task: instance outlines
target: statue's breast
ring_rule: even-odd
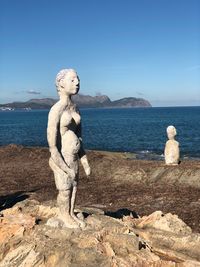
[[[70,112],[66,111],[64,111],[61,117],[60,122],[60,126],[63,127],[68,127],[72,120],[72,116],[71,116]]]
[[[76,112],[72,112],[69,110],[65,110],[67,111],[64,111],[61,117],[60,122],[61,135],[63,135],[66,131],[67,130],[73,130],[71,131],[75,132],[77,127],[80,123],[81,119],[80,115]]]

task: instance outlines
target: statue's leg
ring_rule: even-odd
[[[77,185],[73,186],[71,198],[71,205],[70,214],[73,219],[78,223],[79,223],[80,227],[84,228],[86,225],[86,223],[82,220],[76,217],[76,215],[74,213],[75,204],[76,198],[77,186],[75,186]]]
[[[59,193],[57,198],[57,202],[59,209],[60,212],[59,217],[64,223],[66,227],[71,228],[78,228],[79,226],[78,222],[74,220],[70,214],[71,206],[71,199],[72,193],[70,189],[68,190],[59,190]]]

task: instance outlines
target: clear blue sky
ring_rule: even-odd
[[[200,105],[200,0],[194,0],[72,0],[0,0],[0,104],[12,101],[23,101],[32,98],[57,97],[54,81],[58,71],[63,68],[76,68],[81,80],[81,93],[92,95],[99,93],[108,95],[112,100],[129,96],[146,98],[155,106],[194,105]]]

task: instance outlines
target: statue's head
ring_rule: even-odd
[[[170,140],[174,139],[174,138],[176,135],[177,134],[176,129],[175,127],[171,125],[172,126],[168,126],[166,130],[167,131],[167,135]]]
[[[79,90],[80,82],[79,78],[75,70],[73,69],[63,69],[57,74],[55,83],[59,95],[73,95],[77,94]]]

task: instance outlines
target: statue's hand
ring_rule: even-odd
[[[74,179],[76,175],[74,170],[70,168],[69,168],[67,172],[72,179]]]
[[[84,170],[86,174],[86,176],[90,176],[91,172],[91,169],[89,165],[88,166],[84,168]]]
[[[74,169],[69,168],[65,163],[63,164],[62,168],[57,165],[53,160],[51,157],[49,160],[49,164],[52,170],[58,172],[60,175],[67,174],[73,179],[74,179],[76,175]]]
[[[90,176],[91,172],[91,171],[87,158],[85,154],[81,159],[81,162],[85,172],[87,176]]]

